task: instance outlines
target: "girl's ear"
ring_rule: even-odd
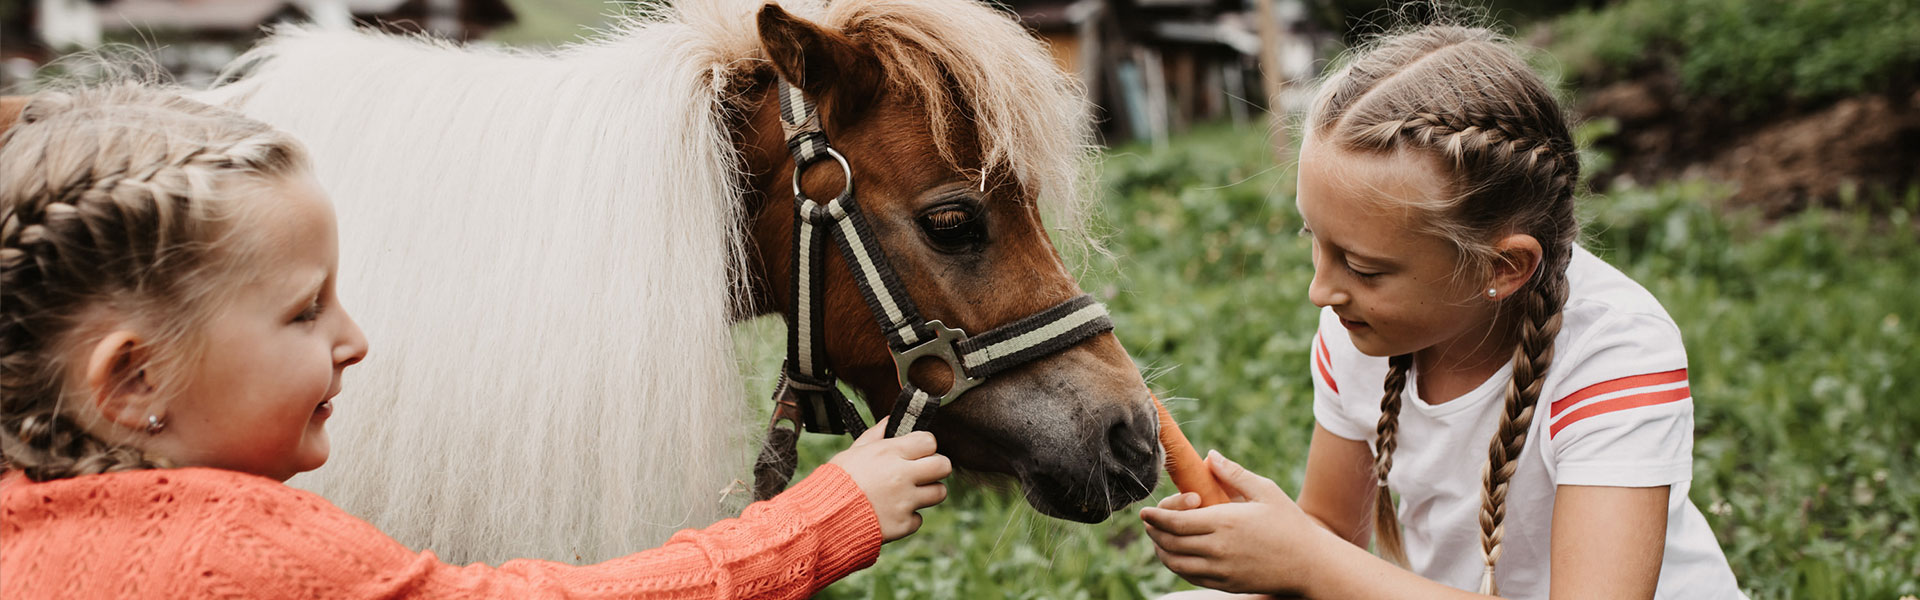
[[[95,344],[85,365],[84,384],[88,400],[103,419],[134,431],[145,431],[148,426],[148,416],[158,416],[162,408],[145,368],[149,358],[146,346],[138,333],[130,330],[115,330]]]
[[[1497,290],[1499,298],[1506,298],[1530,281],[1542,261],[1543,255],[1543,248],[1537,239],[1527,234],[1511,234],[1494,242],[1495,257],[1489,289]]]

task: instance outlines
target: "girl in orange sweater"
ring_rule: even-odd
[[[336,238],[332,206],[307,172],[304,150],[286,135],[230,112],[132,84],[36,98],[0,143],[0,447],[6,459],[0,485],[0,595],[10,599],[97,597],[389,597],[801,598],[874,561],[881,543],[909,535],[921,524],[916,510],[942,502],[950,464],[926,432],[885,441],[872,432],[781,496],[749,506],[740,517],[676,535],[662,547],[587,567],[521,559],[500,565],[453,566],[405,547],[313,494],[283,485],[285,479],[324,464],[329,450],[325,427],[344,369],[364,358],[368,342],[335,298]]]

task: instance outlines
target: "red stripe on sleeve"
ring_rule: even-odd
[[[1330,361],[1327,354],[1326,346],[1323,340],[1316,333],[1317,351],[1310,347],[1310,351],[1314,356],[1314,362],[1323,379],[1334,393],[1339,394],[1338,386],[1330,372],[1329,365]]]
[[[1690,387],[1683,387],[1674,389],[1621,397],[1595,403],[1572,412],[1554,422],[1550,430],[1549,437],[1551,438],[1564,428],[1583,419],[1624,410],[1679,401],[1690,397]]]
[[[1584,400],[1600,395],[1633,388],[1681,382],[1687,380],[1687,370],[1683,368],[1672,371],[1625,377],[1591,385],[1551,404],[1550,415],[1556,417],[1564,410]]]

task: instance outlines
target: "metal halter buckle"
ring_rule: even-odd
[[[843,189],[832,202],[838,202],[848,200],[853,194],[853,174],[847,159],[829,145],[823,148],[825,156],[837,162],[843,173]],[[803,163],[796,162],[792,179],[792,185],[795,198],[802,203],[812,201],[804,193],[801,186],[801,178],[807,168],[821,161],[820,157]]]
[[[984,383],[986,379],[970,377],[966,374],[955,345],[968,337],[964,331],[946,327],[939,319],[925,322],[926,328],[933,332],[935,337],[906,350],[893,352],[900,386],[905,389],[910,386],[909,371],[913,363],[922,357],[933,357],[945,362],[953,372],[953,382],[946,392],[934,398],[936,406],[943,406],[972,388]]]

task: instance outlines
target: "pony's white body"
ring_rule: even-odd
[[[406,543],[460,561],[531,557],[590,562],[653,546],[679,528],[705,526],[744,503],[744,495],[722,496],[747,474],[759,425],[748,420],[729,328],[740,313],[746,259],[739,169],[721,113],[729,80],[764,58],[753,19],[763,0],[692,0],[658,18],[630,20],[607,38],[546,55],[465,50],[382,35],[286,30],[235,63],[245,76],[205,95],[293,133],[311,147],[318,177],[336,202],[341,234],[341,298],[373,341],[367,361],[351,370],[331,425],[334,453],[327,467],[295,479]],[[968,0],[840,0],[829,6],[786,0],[789,11],[832,28],[857,24],[886,44],[895,82],[926,97],[936,138],[963,97],[986,164],[1008,168],[1031,188],[1068,241],[1079,237],[1088,121],[1078,85],[1053,65],[1044,47],[1004,13]]]
[[[334,447],[328,466],[294,480],[377,525],[403,542],[460,561],[529,557],[590,562],[657,545],[676,529],[709,524],[742,501],[721,496],[751,456],[743,439],[750,431],[729,328],[737,302],[729,292],[743,261],[732,150],[717,113],[716,66],[752,50],[684,22],[642,25],[617,39],[548,56],[474,52],[367,34],[285,30],[247,60],[270,57],[256,73],[208,95],[294,134],[311,148],[318,177],[335,202],[341,233],[340,297],[373,341],[368,359],[350,371],[329,429]],[[751,28],[751,6],[733,16]]]

